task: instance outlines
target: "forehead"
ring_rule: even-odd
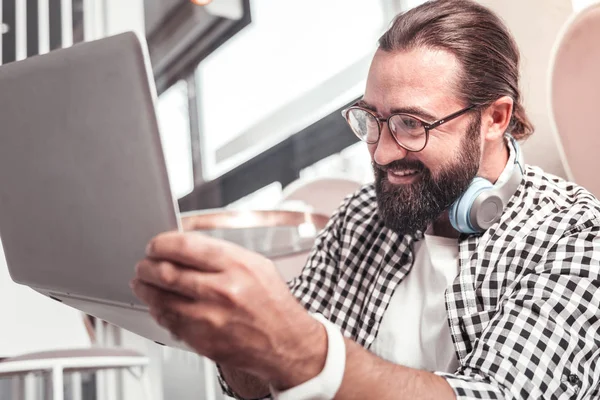
[[[421,47],[407,51],[387,52],[380,50],[376,52],[370,68],[365,92],[364,101],[373,107],[381,114],[388,114],[393,109],[418,107],[434,115],[440,115],[461,105],[461,101],[457,98],[455,86],[460,70],[460,64],[453,54],[445,50],[424,48]]]

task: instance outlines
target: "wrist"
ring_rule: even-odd
[[[269,382],[275,388],[282,390],[297,386],[317,376],[324,368],[327,356],[328,344],[327,332],[324,326],[318,321],[306,313],[306,318],[303,318],[303,322],[297,326],[293,335],[288,335],[287,345],[280,358],[287,361],[279,365],[275,368],[270,376]]]
[[[315,376],[290,388],[283,390],[276,388],[271,381],[270,390],[273,398],[277,400],[330,400],[334,398],[341,387],[345,372],[346,356],[345,340],[339,328],[320,314],[314,314],[313,317],[320,322],[325,329],[327,340],[327,350],[325,363],[321,371]]]

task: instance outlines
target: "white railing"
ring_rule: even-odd
[[[3,13],[3,2],[4,1],[0,0],[0,65],[2,65],[3,53],[3,39],[2,39],[4,32]]]
[[[62,43],[62,47],[70,47],[73,43],[73,31],[72,8],[72,0],[61,0],[61,22],[62,24],[61,29]]]
[[[0,0],[0,32],[4,35],[4,29],[13,30],[15,34],[15,60],[19,61],[27,58],[28,54],[27,0],[15,0],[15,19],[14,26],[4,25],[3,6],[3,0]],[[93,40],[105,36],[106,32],[105,12],[107,0],[83,0],[83,16],[84,40]],[[50,9],[49,0],[38,0],[37,11],[38,17],[37,21],[38,27],[38,54],[43,54],[50,51]],[[61,25],[60,29],[61,37],[61,47],[70,47],[73,43],[73,0],[60,0]],[[0,40],[0,65],[8,60],[3,60],[3,40]]]
[[[44,54],[50,51],[50,32],[49,9],[49,0],[38,0],[38,54]]]
[[[16,0],[15,7],[15,26],[10,28],[15,29],[16,43],[16,61],[21,60],[27,58],[27,4],[26,0]]]

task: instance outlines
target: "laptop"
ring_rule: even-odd
[[[169,333],[154,322],[147,312],[147,307],[135,297],[128,285],[134,274],[134,266],[144,255],[147,242],[161,232],[179,229],[177,204],[171,193],[154,106],[155,93],[144,42],[133,33],[126,33],[95,41],[84,43],[0,67],[0,234],[10,275],[15,282],[28,286],[48,297],[159,343],[186,349],[185,345],[172,339]]]

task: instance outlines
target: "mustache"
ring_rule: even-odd
[[[389,171],[416,170],[414,171],[421,172],[427,169],[423,163],[417,160],[409,160],[403,159],[401,160],[397,160],[385,165],[380,165],[373,161],[372,160],[372,165],[375,170],[386,173]]]

